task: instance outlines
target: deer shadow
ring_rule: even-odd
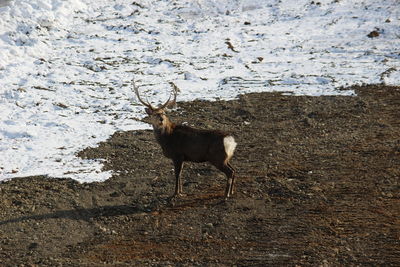
[[[135,207],[131,205],[115,205],[113,206],[105,206],[89,208],[79,208],[67,210],[63,210],[42,214],[28,215],[12,219],[5,220],[0,222],[0,226],[12,223],[16,223],[31,220],[37,220],[60,219],[58,218],[65,219],[78,220],[89,221],[94,218],[103,217],[112,217],[116,216],[138,214],[151,212],[151,210],[140,207]]]
[[[158,199],[148,206],[137,205],[139,206],[129,205],[122,205],[102,206],[90,208],[78,208],[67,210],[62,210],[41,214],[36,214],[23,216],[16,218],[0,221],[0,226],[15,223],[32,220],[37,221],[52,219],[66,219],[90,222],[91,219],[103,217],[111,217],[129,215],[151,214],[153,212],[163,212],[183,210],[199,206],[207,205],[212,206],[224,204],[225,200],[221,200],[221,196],[217,194],[208,194],[195,197],[192,199],[185,199],[174,200],[170,197],[167,197]]]

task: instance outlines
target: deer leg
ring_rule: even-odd
[[[174,166],[175,176],[176,180],[175,187],[175,191],[174,196],[180,196],[182,193],[182,185],[180,177],[182,171],[183,161],[184,160],[179,159],[175,159],[173,160]]]
[[[229,162],[228,161],[227,166],[230,168],[232,172],[232,182],[230,188],[230,195],[233,195],[235,186],[234,184],[235,180],[235,172],[236,172],[235,170]]]
[[[234,172],[233,168],[229,167],[229,165],[225,163],[221,164],[223,165],[217,165],[216,167],[223,172],[224,172],[228,179],[227,182],[227,184],[225,192],[225,199],[227,199],[233,192],[233,188]]]

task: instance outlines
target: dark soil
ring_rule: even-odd
[[[14,179],[0,184],[0,266],[268,266],[400,266],[400,87],[365,86],[356,88],[357,97],[334,96],[328,97],[285,96],[277,93],[250,94],[233,101],[179,103],[179,110],[171,113],[171,120],[185,122],[200,128],[217,128],[235,133],[238,146],[232,163],[237,170],[237,193],[227,201],[223,200],[226,177],[208,164],[186,164],[183,172],[185,196],[177,200],[169,201],[174,189],[172,163],[163,157],[151,131],[118,132],[97,148],[90,148],[80,153],[80,157],[105,159],[105,170],[114,170],[115,176],[103,183],[80,184],[72,180],[37,177]]]

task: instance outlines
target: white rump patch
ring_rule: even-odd
[[[228,160],[232,157],[234,152],[237,145],[237,143],[235,141],[233,136],[228,136],[223,139],[224,143],[225,153],[226,151],[227,156],[227,160]]]

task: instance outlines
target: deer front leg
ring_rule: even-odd
[[[180,177],[182,170],[183,164],[183,160],[179,159],[175,159],[173,160],[174,166],[175,177],[176,181],[175,186],[175,190],[174,197],[178,197],[182,195],[182,185]]]

